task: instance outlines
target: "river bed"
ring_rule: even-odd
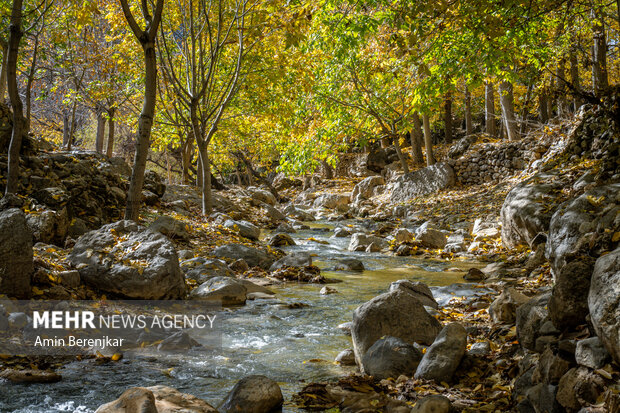
[[[412,257],[399,257],[376,253],[352,253],[346,250],[350,238],[332,238],[331,225],[326,223],[314,223],[311,229],[292,234],[298,246],[283,248],[288,251],[307,251],[314,255],[315,265],[328,269],[332,260],[340,258],[359,258],[367,268],[363,273],[323,271],[325,277],[339,279],[340,283],[329,285],[337,290],[338,294],[322,295],[318,293],[324,285],[308,284],[288,284],[270,287],[276,294],[274,299],[248,301],[246,306],[224,310],[219,316],[223,327],[222,338],[223,350],[216,354],[204,354],[164,355],[156,357],[143,357],[96,365],[94,360],[71,362],[59,371],[63,378],[60,383],[23,385],[0,383],[0,411],[26,413],[59,412],[94,412],[99,405],[115,399],[128,387],[141,386],[166,385],[202,398],[216,407],[236,382],[243,377],[252,374],[263,374],[279,382],[285,397],[284,412],[298,412],[296,408],[285,403],[307,382],[334,379],[355,369],[334,364],[333,360],[340,351],[351,347],[351,339],[336,326],[351,320],[353,310],[362,303],[387,290],[391,282],[402,279],[423,281],[434,288],[463,282],[463,271],[446,271],[451,268],[467,269],[481,266],[477,262],[431,260]],[[292,309],[277,305],[284,303],[304,303],[307,307]],[[434,289],[434,294],[447,301],[453,293]],[[458,295],[471,295],[475,291],[466,286]],[[329,246],[307,240],[308,238],[327,241]]]

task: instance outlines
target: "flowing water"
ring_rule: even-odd
[[[473,262],[424,260],[411,257],[397,257],[374,253],[353,253],[346,251],[350,238],[331,238],[331,225],[320,222],[308,230],[292,234],[299,245],[285,248],[287,252],[306,251],[315,255],[315,264],[326,269],[337,258],[357,258],[363,261],[366,271],[360,273],[323,271],[324,276],[343,281],[329,286],[338,289],[338,294],[319,295],[322,285],[302,284],[289,284],[270,288],[276,292],[275,299],[248,301],[245,307],[224,310],[219,316],[223,330],[223,350],[217,354],[189,354],[139,358],[98,365],[92,360],[78,361],[66,365],[59,371],[63,378],[60,383],[23,385],[0,383],[0,412],[93,412],[100,405],[115,399],[127,388],[134,386],[166,385],[197,396],[216,406],[239,379],[250,374],[263,374],[279,382],[286,400],[306,383],[336,378],[354,370],[333,364],[334,357],[343,349],[351,348],[351,340],[336,326],[351,319],[353,310],[362,303],[387,290],[391,282],[401,279],[420,280],[435,288],[462,282],[462,272],[445,271],[454,267],[465,269],[479,265]],[[454,295],[469,295],[477,293],[471,286],[464,285],[459,289],[432,288],[440,304]],[[292,309],[277,305],[284,303],[305,303],[306,307]],[[311,237],[320,240],[329,241],[329,246],[306,240]],[[296,412],[295,407],[284,405],[283,412]]]

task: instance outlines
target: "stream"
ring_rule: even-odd
[[[350,337],[336,326],[350,320],[356,307],[388,289],[390,283],[400,279],[409,279],[425,282],[430,286],[440,305],[452,297],[475,294],[476,290],[467,284],[456,290],[444,286],[462,282],[463,272],[446,271],[455,267],[465,270],[472,267],[479,267],[480,263],[468,261],[446,261],[346,251],[350,238],[331,238],[333,225],[322,222],[314,222],[310,229],[291,234],[299,245],[283,248],[286,252],[307,251],[314,255],[315,265],[328,269],[336,258],[356,258],[362,260],[366,268],[363,273],[322,271],[325,277],[338,279],[343,282],[329,285],[337,290],[338,294],[320,295],[322,284],[288,284],[270,287],[276,294],[274,299],[248,301],[244,307],[223,310],[221,316],[223,349],[219,354],[175,355],[129,359],[98,365],[92,360],[71,362],[58,371],[64,379],[56,384],[18,384],[0,383],[0,412],[94,412],[99,405],[114,400],[127,388],[137,386],[165,385],[204,399],[216,407],[238,380],[250,374],[263,374],[279,382],[285,398],[284,412],[295,412],[299,410],[285,403],[305,384],[315,381],[334,379],[346,373],[353,372],[354,368],[337,365],[333,361],[339,352],[352,346]],[[277,305],[284,303],[305,303],[307,307],[292,309]],[[326,245],[306,240],[311,237],[330,243]]]

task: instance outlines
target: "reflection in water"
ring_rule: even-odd
[[[279,382],[287,399],[306,382],[331,379],[351,370],[332,363],[335,357],[341,350],[351,347],[350,338],[335,326],[350,320],[353,310],[362,303],[387,290],[390,283],[400,279],[420,280],[432,286],[444,286],[462,281],[463,272],[445,271],[455,266],[465,270],[476,263],[422,260],[417,258],[385,256],[381,254],[351,253],[346,250],[350,238],[330,238],[331,234],[309,230],[293,234],[299,245],[286,248],[287,252],[307,251],[315,255],[316,264],[326,269],[338,258],[357,258],[362,260],[367,270],[361,273],[323,272],[326,277],[343,281],[332,286],[338,290],[339,294],[319,295],[321,285],[286,285],[272,288],[277,294],[275,299],[251,301],[244,307],[224,310],[220,315],[223,327],[223,351],[218,354],[194,353],[131,359],[126,358],[120,362],[98,365],[91,360],[71,363],[62,369],[63,380],[55,384],[15,385],[0,384],[0,411],[33,412],[93,412],[100,404],[113,400],[129,387],[138,386],[166,385],[202,398],[216,406],[236,381],[249,374],[263,374]],[[278,305],[284,303],[303,303],[309,306],[293,309]],[[310,237],[328,241],[328,246],[305,240]],[[466,288],[458,295],[471,294]],[[285,406],[284,411],[293,412],[293,408]]]

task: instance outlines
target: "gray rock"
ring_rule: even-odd
[[[521,346],[532,351],[536,349],[536,341],[540,335],[539,331],[541,327],[548,318],[548,311],[547,306],[551,293],[545,293],[532,298],[522,305],[517,308],[516,317],[516,327],[518,340]]]
[[[344,238],[350,236],[351,236],[351,232],[347,229],[345,228],[339,227],[334,230],[334,235],[332,235],[336,238]]]
[[[469,356],[480,357],[489,355],[491,353],[491,349],[490,345],[488,341],[482,341],[484,342],[479,342],[473,343],[469,350],[468,349],[467,353]]]
[[[338,271],[351,271],[360,272],[365,270],[364,263],[360,260],[352,258],[345,258],[341,259],[334,265],[333,270]]]
[[[295,252],[283,257],[277,261],[271,266],[270,271],[274,271],[281,268],[285,267],[302,267],[312,265],[312,258],[309,253],[303,252]]]
[[[561,379],[559,383],[556,398],[560,405],[569,411],[577,411],[585,404],[595,404],[599,396],[604,390],[605,386],[605,382],[603,378],[597,374],[584,367],[571,368]]]
[[[283,403],[283,397],[280,388],[276,382],[262,375],[252,375],[241,379],[233,388],[218,408],[221,413],[235,413],[239,412],[250,413],[269,413],[274,411],[281,407]]]
[[[368,349],[380,338],[387,335],[399,338],[409,343],[431,344],[441,329],[440,323],[433,317],[428,314],[419,300],[409,293],[399,290],[382,294],[359,306],[353,313],[353,323],[351,329],[353,344],[357,362],[361,365],[361,359]]]
[[[620,363],[620,302],[617,297],[620,297],[620,247],[614,251],[599,258],[596,262],[593,273],[588,298],[588,302],[592,324],[597,335],[607,350],[612,356],[617,363]]]
[[[57,274],[60,283],[65,286],[70,288],[74,288],[78,287],[81,283],[81,278],[78,270],[69,270],[67,271],[63,271]]]
[[[176,251],[171,241],[162,234],[148,230],[132,221],[119,221],[104,226],[97,230],[91,231],[79,238],[67,259],[79,272],[83,282],[102,291],[138,299],[176,299],[184,296],[186,292],[185,280],[180,270]]]
[[[298,208],[294,205],[291,204],[284,209],[283,213],[288,216],[296,220],[303,221],[315,221],[315,217],[311,213],[307,212],[302,209]]]
[[[428,306],[434,308],[438,308],[438,303],[436,302],[430,289],[427,285],[419,281],[401,280],[390,283],[389,291],[400,290],[404,291],[412,295],[421,302],[424,306]]]
[[[8,322],[9,328],[16,329],[22,329],[27,326],[29,322],[28,317],[25,313],[21,312],[13,312],[15,313],[10,313],[8,316]]]
[[[409,242],[413,241],[413,235],[408,229],[404,228],[398,228],[398,229],[394,231],[394,240],[398,243],[402,243]]]
[[[30,296],[31,277],[34,271],[33,258],[33,243],[32,234],[27,224],[24,213],[20,209],[12,208],[0,212],[0,293],[5,294],[10,297],[22,298],[26,298]]]
[[[275,247],[288,246],[292,246],[296,245],[296,244],[292,237],[289,235],[285,233],[277,233],[271,237],[269,241],[269,245]]]
[[[256,190],[252,190],[251,197],[253,200],[264,203],[271,206],[275,206],[277,203],[277,201],[274,195],[269,191],[261,189],[254,189]]]
[[[154,386],[150,387],[136,387],[126,390],[118,399],[100,406],[95,413],[170,413],[174,412],[203,413],[217,413],[217,410],[203,400],[189,394],[184,394],[172,388],[164,386]]]
[[[351,195],[351,201],[356,203],[362,200],[371,198],[374,194],[374,188],[378,186],[385,185],[385,181],[383,177],[379,176],[371,176],[364,179],[355,185],[354,189]]]
[[[387,242],[382,238],[374,236],[367,235],[363,233],[355,233],[351,238],[348,248],[349,251],[366,251],[369,246],[374,243],[379,250],[384,248],[387,246]]]
[[[390,198],[393,203],[403,202],[420,196],[435,192],[453,185],[456,181],[456,177],[453,168],[448,164],[444,162],[440,162],[433,165],[402,176],[392,185],[392,193]]]
[[[188,350],[192,348],[200,346],[200,344],[184,331],[179,331],[164,339],[158,346],[157,349],[160,351],[165,351],[167,352],[183,350]]]
[[[347,349],[342,351],[336,356],[335,361],[338,363],[342,365],[351,366],[356,365],[355,356],[355,352],[351,349]]]
[[[414,377],[418,379],[435,380],[437,383],[450,381],[460,362],[466,351],[467,339],[467,333],[464,327],[458,323],[451,323],[444,327],[439,334],[432,345],[428,348],[421,361],[417,369]]]
[[[539,360],[534,369],[532,380],[535,383],[541,382],[547,384],[557,385],[562,377],[571,367],[571,362],[560,355],[555,353],[550,348],[546,348],[540,356]]]
[[[587,233],[598,232],[603,232],[605,228],[610,228],[620,209],[613,208],[614,203],[618,203],[616,197],[620,190],[620,183],[595,188],[578,197],[565,202],[558,207],[551,220],[546,248],[546,253],[550,263],[553,274],[557,276],[561,268],[571,260],[573,255],[580,251],[583,245],[587,253],[589,248],[583,244],[589,244],[591,240]],[[612,221],[607,223],[606,218]]]
[[[564,413],[564,409],[559,404],[556,400],[557,386],[540,383],[527,390],[526,394],[526,399],[530,402],[536,413]]]
[[[390,378],[397,378],[401,375],[411,376],[414,372],[422,358],[422,353],[414,346],[396,337],[386,336],[376,341],[363,356],[361,367],[362,372],[371,376],[378,380]]]
[[[575,358],[578,364],[587,367],[594,369],[602,368],[610,359],[610,355],[599,338],[595,336],[590,338],[584,339],[577,342],[575,354]]]
[[[240,221],[228,220],[222,225],[225,227],[239,232],[240,235],[251,240],[258,240],[260,236],[260,228],[249,222],[245,221]]]
[[[45,210],[41,212],[36,212],[28,214],[26,218],[28,227],[32,231],[34,242],[40,242],[62,246],[66,238],[69,226],[69,220],[66,208],[62,208],[60,211]]]
[[[350,201],[350,195],[326,193],[318,196],[314,201],[313,205],[315,208],[338,209],[342,209],[347,207]]]
[[[580,257],[578,260],[572,261],[563,266],[556,275],[556,280],[548,306],[550,318],[556,328],[560,330],[575,327],[586,322],[586,317],[589,313],[588,304],[588,294],[590,287],[590,282],[594,266],[594,260],[588,257]]]
[[[254,267],[258,266],[264,269],[269,269],[274,261],[273,258],[261,249],[238,244],[227,244],[216,248],[213,252],[213,255],[220,258],[227,258],[233,260],[244,259],[250,267]]]
[[[559,193],[562,189],[563,185],[556,175],[547,173],[539,173],[531,178],[516,185],[508,194],[502,206],[500,213],[502,228],[501,235],[503,244],[509,248],[513,248],[519,245],[524,244],[531,246],[532,241],[538,233],[544,233],[548,231],[551,218],[554,208],[558,203]]]
[[[247,288],[235,279],[227,277],[213,277],[192,291],[189,298],[196,300],[200,300],[222,305],[223,306],[233,306],[245,304],[246,300]]]
[[[452,410],[452,406],[450,400],[446,397],[442,395],[430,395],[418,400],[411,411],[411,413],[450,413]]]
[[[279,210],[273,206],[269,205],[270,204],[263,203],[261,206],[267,213],[271,220],[277,222],[286,220],[286,216]]]
[[[280,233],[287,233],[289,234],[298,232],[292,227],[292,225],[291,224],[284,222],[282,223],[281,223],[276,227],[275,232]]]
[[[427,222],[417,229],[415,233],[416,237],[416,241],[420,242],[424,246],[429,248],[433,248],[442,249],[446,246],[447,242],[446,235],[442,232],[436,229],[430,227],[430,223]]]
[[[206,259],[201,257],[197,257],[181,262],[181,268],[185,274],[185,278],[194,280],[200,284],[205,282],[209,279],[217,276],[224,277],[233,277],[235,274],[228,266],[225,261],[218,259]]]
[[[499,323],[506,323],[510,324],[515,322],[516,318],[516,311],[518,307],[528,301],[529,298],[511,287],[508,287],[503,290],[499,297],[492,302],[488,310],[489,313],[494,322]]]
[[[169,238],[174,240],[189,241],[190,235],[186,227],[185,223],[169,216],[162,215],[157,218],[149,227],[150,230],[161,233]]]

